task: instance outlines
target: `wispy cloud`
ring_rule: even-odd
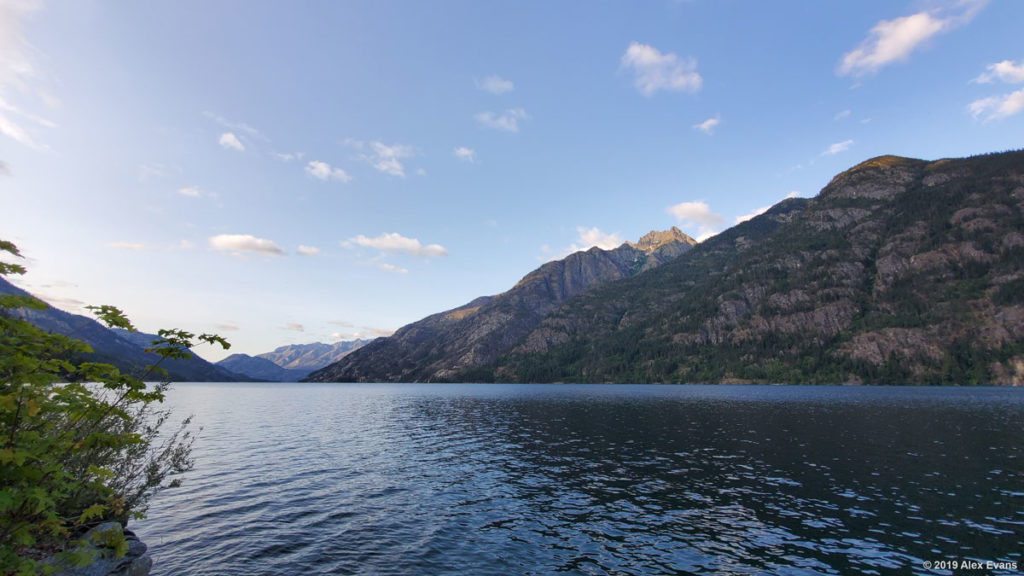
[[[476,159],[476,154],[474,150],[466,147],[455,147],[453,151],[454,156],[460,160],[465,162],[474,163]]]
[[[988,65],[986,68],[987,72],[983,73],[971,81],[975,83],[991,83],[996,80],[1006,83],[1024,83],[1024,62],[1019,63],[1009,60],[1005,60],[1000,62]]]
[[[507,109],[503,114],[499,115],[489,111],[478,113],[476,117],[477,122],[482,126],[487,128],[510,132],[519,132],[519,121],[530,118],[523,108],[514,108],[512,109]]]
[[[242,122],[233,122],[211,112],[207,111],[204,115],[223,127],[233,131],[241,132],[250,137],[269,143],[270,139],[257,129],[246,123]]]
[[[380,269],[389,272],[400,274],[408,274],[409,271],[407,269],[398,267],[388,263],[380,263],[376,265]]]
[[[320,249],[314,246],[300,245],[296,248],[299,255],[306,256],[315,256],[320,254]]]
[[[214,323],[214,328],[219,331],[236,331],[241,330],[239,326],[233,323]]]
[[[274,256],[285,256],[285,251],[273,241],[246,234],[221,234],[208,238],[209,246],[215,250],[237,254],[248,252],[258,254]]]
[[[244,151],[245,147],[236,135],[230,132],[222,133],[218,141],[220,145],[226,149],[233,149],[239,151]]]
[[[386,253],[402,253],[416,257],[426,258],[442,256],[447,256],[448,252],[443,246],[436,244],[422,245],[418,239],[405,237],[397,233],[381,234],[373,239],[363,235],[359,235],[342,243],[346,247],[359,246],[373,248]]]
[[[514,90],[514,83],[499,76],[495,75],[491,75],[482,80],[473,80],[477,89],[497,95],[503,94]]]
[[[9,167],[7,163],[1,160],[0,161],[0,175],[5,176],[11,176],[11,172]]]
[[[847,109],[846,109],[839,112],[834,116],[834,120],[839,120],[844,119],[850,116],[851,114],[851,110]]]
[[[56,103],[57,99],[48,93],[36,87],[41,75],[34,65],[33,56],[39,54],[39,50],[26,39],[22,31],[24,20],[41,8],[42,3],[34,0],[0,1],[0,95],[9,88],[22,97],[23,103],[28,98],[35,98],[45,104]],[[31,127],[40,126],[47,128],[55,128],[54,123],[24,110],[0,98],[0,134],[5,136],[23,145],[36,150],[49,150],[48,146],[38,141],[33,135]],[[29,124],[21,124],[25,120]]]
[[[305,332],[305,328],[303,324],[294,322],[289,322],[282,328],[284,329],[299,332]]]
[[[1024,109],[1024,88],[1010,93],[988,97],[976,100],[968,106],[969,111],[976,119],[982,117],[986,122],[999,119],[1018,114]],[[991,83],[997,80],[1004,83],[1013,84],[1024,83],[1024,63],[1018,64],[1009,60],[1005,60],[998,63],[989,65],[987,71],[972,81],[978,83]]]
[[[986,122],[1003,118],[1017,114],[1024,110],[1024,88],[1011,93],[997,96],[988,97],[974,101],[969,106],[970,113],[976,118],[983,117]]]
[[[189,197],[198,198],[202,196],[202,193],[198,187],[194,186],[180,188],[177,192],[181,195]]]
[[[305,172],[309,175],[322,181],[333,180],[343,182],[348,182],[353,178],[341,168],[335,168],[326,162],[318,161],[310,161],[305,168]]]
[[[720,122],[720,116],[716,114],[716,116],[709,118],[702,122],[692,126],[693,129],[698,130],[705,133],[705,134],[712,135],[715,129]]]
[[[622,56],[620,67],[634,72],[634,86],[648,98],[659,90],[696,93],[702,86],[702,77],[696,71],[697,64],[694,58],[681,59],[674,53],[663,53],[649,45],[633,42]]]
[[[854,143],[853,139],[849,139],[844,141],[831,144],[828,148],[821,152],[819,156],[831,156],[848,150]]]
[[[868,35],[858,47],[843,56],[835,72],[840,76],[860,77],[876,73],[886,66],[898,62],[906,61],[910,55],[932,37],[970,22],[978,11],[986,4],[988,0],[961,0],[949,4],[945,7],[930,11],[923,11],[890,20],[881,20],[870,30]]]
[[[404,178],[405,174],[405,170],[401,160],[413,156],[414,152],[413,147],[400,144],[386,145],[378,141],[372,141],[370,145],[371,154],[364,157],[376,170],[391,175]]]
[[[302,152],[289,153],[285,153],[275,152],[274,157],[284,162],[289,162],[295,160],[300,160],[306,155]]]

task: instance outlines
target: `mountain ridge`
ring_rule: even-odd
[[[641,248],[628,242],[608,251],[597,247],[571,254],[562,259],[545,263],[525,276],[507,291],[497,295],[479,297],[464,305],[432,315],[401,328],[390,337],[377,339],[335,363],[309,375],[309,381],[445,381],[453,375],[485,364],[510,347],[561,302],[598,285],[630,276],[659,266],[691,249],[696,242],[674,227],[666,232],[645,234],[646,242]]]

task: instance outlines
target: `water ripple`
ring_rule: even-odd
[[[770,574],[923,573],[922,560],[960,558],[1020,562],[1024,529],[1024,474],[1018,460],[1024,436],[1024,397],[1019,390],[937,390],[726,387],[446,386],[190,384],[177,386],[169,397],[181,413],[194,413],[205,429],[195,447],[196,466],[181,488],[160,494],[146,519],[134,527],[148,543],[156,562],[153,575],[404,574]]]

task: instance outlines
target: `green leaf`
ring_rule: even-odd
[[[121,310],[113,306],[108,305],[94,306],[90,305],[85,307],[92,311],[97,318],[111,328],[121,328],[135,333],[135,328]]]

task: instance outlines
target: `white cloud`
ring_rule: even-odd
[[[284,256],[286,252],[271,240],[259,238],[246,234],[222,234],[213,236],[208,239],[210,247],[216,250],[234,253],[248,252],[267,255],[278,256]]]
[[[675,217],[678,221],[686,223],[692,223],[705,226],[712,226],[723,222],[724,218],[720,215],[712,212],[707,204],[702,201],[694,201],[690,202],[684,202],[668,207],[665,211]]]
[[[36,97],[44,104],[56,102],[56,98],[35,86],[44,75],[37,71],[33,63],[33,56],[39,55],[40,51],[27,40],[22,32],[23,22],[41,7],[42,3],[35,0],[0,1],[0,95],[10,88],[26,104],[29,98]],[[36,150],[49,150],[48,146],[37,141],[30,128],[35,125],[51,128],[57,126],[52,122],[22,110],[0,98],[0,133],[23,145]],[[27,129],[16,117],[30,122]]]
[[[988,0],[962,0],[948,4],[947,8],[963,8],[962,12],[942,17],[943,9],[924,11],[890,20],[880,20],[870,31],[868,37],[864,39],[858,47],[844,55],[836,71],[837,75],[859,77],[871,74],[890,64],[907,60],[912,53],[929,39],[942,32],[946,32],[969,22],[977,12],[986,4]]]
[[[382,270],[394,273],[403,274],[408,274],[409,270],[395,266],[391,264],[385,263],[380,263],[376,266]]]
[[[215,323],[214,328],[219,331],[237,331],[241,329],[238,325],[231,323]]]
[[[477,89],[489,92],[493,94],[498,95],[513,91],[514,90],[514,86],[513,82],[502,78],[496,75],[487,76],[483,81],[474,80]]]
[[[530,118],[523,108],[508,109],[501,115],[497,115],[489,111],[479,113],[475,116],[477,121],[482,127],[511,132],[519,132],[519,121]]]
[[[194,186],[190,186],[179,189],[177,192],[182,195],[185,196],[198,198],[202,196],[202,194],[198,187]]]
[[[841,111],[834,116],[834,120],[840,120],[849,117],[851,114],[851,110],[847,109]]]
[[[709,118],[702,122],[692,126],[693,129],[701,131],[708,135],[712,135],[715,128],[720,122],[720,116],[716,114],[716,116]]]
[[[177,247],[178,249],[187,250],[195,248],[195,244],[188,240],[183,239],[178,243]]]
[[[298,332],[304,332],[305,330],[304,326],[300,323],[293,322],[289,322],[284,326],[284,330],[285,329]]]
[[[342,245],[349,248],[354,245],[373,248],[386,253],[404,253],[412,256],[425,258],[441,256],[447,256],[448,253],[445,248],[438,244],[422,245],[416,238],[408,238],[396,233],[389,233],[373,238],[369,238],[363,235],[359,235],[346,241]]]
[[[1024,62],[1018,64],[1009,60],[1006,60],[987,66],[987,71],[971,81],[977,83],[990,83],[997,80],[1007,83],[1020,83],[1024,82]]]
[[[976,118],[983,116],[986,122],[1003,118],[1017,114],[1024,110],[1024,88],[1011,93],[977,100],[971,103],[968,108],[972,115]]]
[[[1,113],[0,114],[0,133],[22,144],[31,148],[41,148],[34,141],[25,129]]]
[[[585,250],[595,246],[602,249],[607,250],[616,248],[625,242],[617,233],[605,233],[601,231],[596,227],[587,228],[583,227],[577,227],[577,231],[578,235],[577,242],[572,245],[573,251]]]
[[[0,160],[0,175],[7,176],[11,176],[11,172],[9,167],[6,162]]]
[[[476,158],[475,154],[475,150],[465,147],[456,147],[453,151],[453,155],[460,160],[471,163],[474,163]]]
[[[287,153],[283,153],[275,152],[273,156],[280,160],[285,162],[289,162],[293,160],[301,160],[305,154],[303,152]]]
[[[698,233],[693,235],[696,241],[700,242],[716,234],[718,225],[725,221],[724,217],[711,211],[709,206],[704,201],[691,201],[673,205],[666,208],[666,212],[676,218],[682,227],[697,228]]]
[[[820,154],[820,156],[827,156],[834,155],[847,150],[855,143],[852,139],[849,139],[844,141],[831,144],[831,145]]]
[[[305,172],[311,176],[323,181],[330,180],[334,180],[342,182],[349,182],[352,178],[345,171],[339,168],[332,168],[328,163],[320,161],[310,161],[305,168]]]
[[[371,153],[359,156],[359,160],[366,162],[381,172],[402,178],[406,176],[406,169],[401,162],[402,158],[411,158],[415,153],[412,147],[404,145],[396,145],[388,146],[379,141],[371,141],[370,146]],[[344,145],[361,151],[366,149],[364,142],[347,138]]]
[[[418,168],[415,173],[419,176],[426,176],[427,174],[426,170],[422,168]]]
[[[298,254],[305,256],[315,256],[320,254],[319,248],[313,246],[299,245],[297,249]]]
[[[649,97],[659,90],[696,93],[702,86],[702,78],[696,71],[696,60],[692,58],[682,60],[674,53],[663,54],[650,45],[632,42],[621,59],[621,68],[631,69],[634,74],[634,84],[640,92]]]
[[[233,149],[240,151],[246,150],[242,143],[234,133],[226,132],[221,135],[218,142],[223,147]]]

